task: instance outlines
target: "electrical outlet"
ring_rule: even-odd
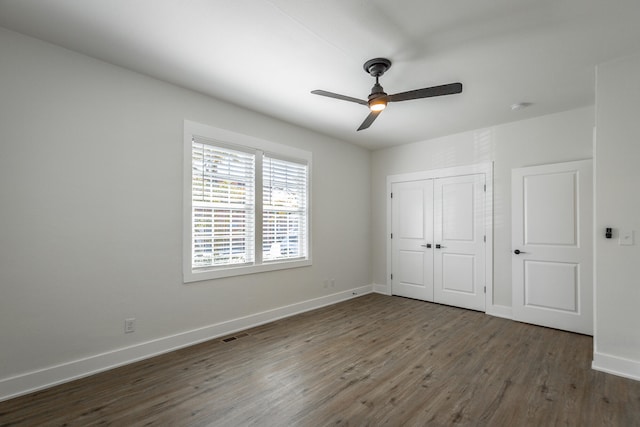
[[[134,318],[127,318],[126,320],[125,318],[124,328],[124,332],[127,333],[131,333],[135,332],[135,323],[136,319]]]

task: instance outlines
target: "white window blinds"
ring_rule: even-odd
[[[307,254],[307,190],[308,172],[307,164],[278,158],[272,155],[265,154],[263,158],[263,211],[262,215],[263,227],[263,261],[273,261],[300,258],[305,258]]]
[[[217,144],[213,145],[193,137],[192,142],[192,268],[196,269],[227,265],[249,264],[254,262],[255,210],[255,154],[233,149],[229,149]]]
[[[185,120],[184,151],[183,277],[184,283],[308,266],[312,265],[311,255],[310,208],[312,153],[292,147]]]

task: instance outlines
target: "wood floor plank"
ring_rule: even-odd
[[[488,316],[482,313],[402,298],[373,294],[250,329],[244,336],[228,342],[214,340],[15,399],[0,403],[0,426],[84,426],[101,425],[124,426],[294,426],[352,425],[391,426],[458,425],[481,426],[640,426],[640,383],[591,370],[592,338]]]

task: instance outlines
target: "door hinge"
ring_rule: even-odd
[[[391,280],[393,280],[393,274],[389,275],[391,276]]]
[[[391,200],[393,197],[393,193],[390,193]]]
[[[486,191],[486,184],[484,184],[483,189],[485,193]]]
[[[483,236],[483,241],[486,242],[486,235]]]
[[[393,239],[393,233],[391,233],[390,236],[391,239]]]
[[[486,295],[486,286],[484,286],[484,292]]]

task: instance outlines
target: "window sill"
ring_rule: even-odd
[[[231,267],[222,267],[209,269],[205,269],[193,271],[185,271],[183,279],[184,283],[190,283],[194,282],[224,278],[250,274],[304,267],[313,265],[311,259],[302,259],[304,260],[286,261],[271,261],[267,263],[258,265]]]

